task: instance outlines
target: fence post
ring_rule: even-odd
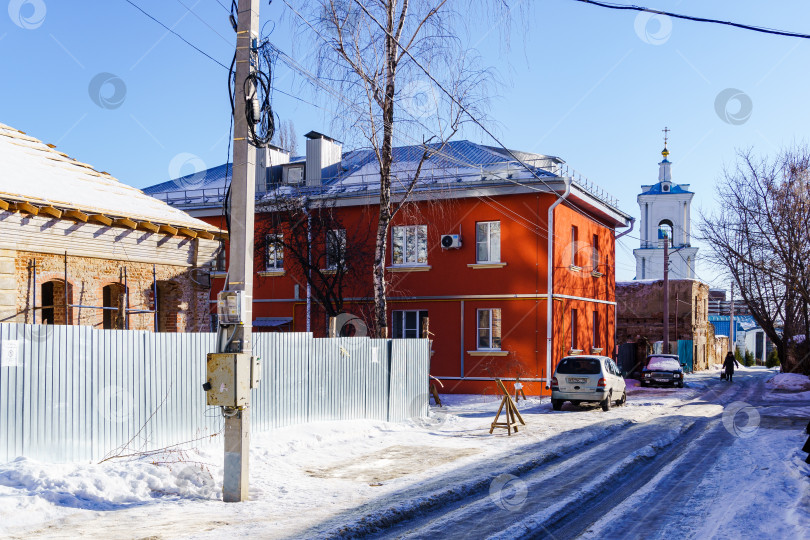
[[[329,317],[328,336],[329,338],[333,338],[337,337],[337,318],[335,317]]]

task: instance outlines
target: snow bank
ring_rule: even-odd
[[[148,537],[217,539],[235,537],[265,537],[271,529],[274,537],[317,537],[366,515],[366,522],[383,523],[391,516],[417,513],[491,485],[493,473],[519,474],[542,459],[562,454],[633,424],[673,413],[673,408],[698,395],[697,386],[721,382],[712,374],[689,374],[686,389],[638,388],[628,381],[631,396],[626,407],[617,407],[606,413],[596,406],[565,407],[563,411],[553,411],[548,398],[530,398],[517,404],[526,422],[517,435],[509,436],[501,430],[490,436],[489,428],[501,401],[498,396],[441,395],[445,407],[432,407],[429,419],[398,423],[364,420],[320,422],[252,434],[250,502],[237,506],[221,504],[223,451],[221,438],[187,453],[178,460],[165,456],[102,463],[49,464],[23,458],[0,466],[0,537],[43,532],[63,538],[80,537],[125,538]],[[701,406],[677,409],[677,415],[715,415],[719,412]],[[577,430],[555,441],[556,435]],[[153,466],[153,459],[170,464]]]
[[[114,510],[153,503],[160,498],[207,500],[219,497],[219,488],[212,475],[204,466],[180,462],[165,467],[141,461],[129,462],[109,462],[101,464],[81,463],[57,464],[45,463],[25,458],[19,458],[14,461],[0,465],[0,524],[0,533],[6,528],[22,526],[63,515],[66,509],[75,509],[101,511]]]
[[[806,375],[794,373],[780,373],[768,380],[766,384],[773,390],[792,392],[810,391],[810,378]]]

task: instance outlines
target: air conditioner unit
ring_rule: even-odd
[[[456,249],[461,247],[462,243],[461,236],[457,234],[447,234],[441,236],[441,246],[446,249]]]

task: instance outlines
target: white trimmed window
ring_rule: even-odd
[[[265,266],[267,271],[278,271],[283,270],[284,266],[283,247],[281,234],[268,234],[265,238],[265,258],[266,264]]]
[[[500,221],[490,221],[486,222],[476,222],[476,259],[478,263],[493,263],[500,262]]]
[[[477,312],[477,323],[478,341],[477,346],[478,350],[501,350],[501,331],[502,327],[501,320],[501,309],[479,309]]]
[[[427,265],[427,225],[413,225],[411,226],[396,226],[392,228],[392,261],[394,265]]]
[[[336,270],[340,266],[345,265],[346,241],[346,229],[336,229],[327,231],[326,236],[326,262],[328,270]]]
[[[428,316],[428,310],[394,310],[392,313],[392,332],[393,338],[420,338],[423,322]]]

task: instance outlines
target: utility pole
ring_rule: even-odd
[[[734,283],[732,280],[731,287],[730,316],[729,341],[730,350],[733,355],[736,351],[735,329],[734,322],[735,311],[734,294]]]
[[[663,279],[664,283],[663,288],[663,339],[664,343],[663,350],[663,354],[670,354],[669,337],[669,273],[668,269],[669,265],[669,253],[668,248],[670,239],[665,237],[664,246],[664,260]]]
[[[244,89],[244,82],[256,68],[258,59],[255,47],[259,37],[259,0],[238,0],[238,9],[236,46],[233,151],[233,173],[231,185],[231,214],[229,278],[226,288],[232,291],[242,291],[244,298],[242,318],[243,324],[235,325],[229,351],[221,351],[252,354],[252,309],[253,275],[256,148],[252,145],[245,110],[250,105],[246,102],[245,89],[251,96],[256,91],[252,88]],[[225,407],[224,444],[224,472],[223,501],[228,502],[240,502],[248,499],[249,473],[250,414],[250,401],[248,393],[247,405],[241,408],[229,410]]]
[[[679,298],[679,294],[680,293],[676,292],[675,313],[675,317],[674,322],[675,326],[674,330],[675,336],[675,341],[679,341],[678,332],[678,320],[679,302],[680,302]]]

